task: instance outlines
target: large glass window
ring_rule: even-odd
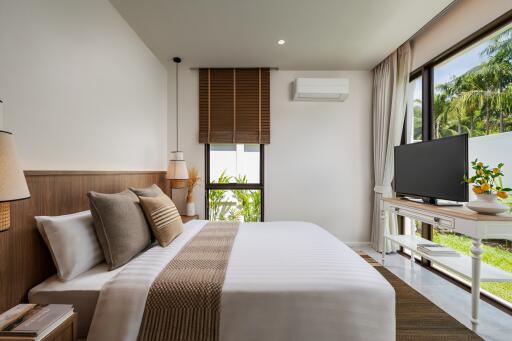
[[[253,144],[212,144],[206,146],[206,161],[207,177],[206,188],[207,210],[206,214],[209,220],[242,221],[263,221],[263,149],[263,145]]]
[[[437,138],[467,133],[472,137],[484,136],[512,131],[512,24],[488,36],[434,67],[434,106],[433,137]]]
[[[404,134],[405,134],[403,142],[408,144],[423,141],[422,132],[423,128],[422,87],[422,77],[419,76],[411,80],[410,80],[408,93],[406,118]],[[409,235],[414,233],[421,238],[422,226],[421,222],[416,220],[404,217],[399,221],[403,234]],[[406,254],[410,255],[410,251],[402,248],[401,250]]]
[[[505,187],[512,187],[512,153],[506,151],[512,150],[512,23],[477,41],[449,58],[432,67],[433,107],[431,127],[431,135],[434,139],[466,133],[469,134],[469,161],[477,158],[487,164],[496,165],[502,161],[505,165],[504,171],[507,176],[503,180]],[[512,245],[510,241],[500,240],[484,240],[484,247],[483,261],[506,271],[512,272]],[[470,255],[471,239],[464,236],[432,229],[431,234],[434,241],[468,255]],[[482,283],[482,287],[485,292],[510,307],[512,303],[512,283]],[[512,199],[503,199],[512,209]],[[470,192],[470,200],[474,200],[474,194]],[[446,271],[438,266],[439,270]]]

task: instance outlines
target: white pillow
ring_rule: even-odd
[[[89,210],[82,212],[68,215],[49,217],[51,216],[41,216],[35,217],[38,228],[50,251],[58,272],[58,277],[63,281],[67,281],[90,269],[104,260],[104,255],[96,236],[93,224],[93,219]]]

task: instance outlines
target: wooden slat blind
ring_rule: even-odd
[[[266,144],[270,143],[270,70],[266,68],[215,69],[199,69],[199,143],[249,143]]]

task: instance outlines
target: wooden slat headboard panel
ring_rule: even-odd
[[[34,217],[40,215],[59,215],[73,213],[90,209],[86,193],[91,190],[106,193],[115,193],[123,190],[130,186],[143,187],[155,183],[162,187],[167,194],[169,190],[164,172],[156,171],[129,172],[61,171],[26,171],[26,176],[31,195],[30,199],[11,203],[11,229],[0,233],[0,313],[19,303],[26,301],[28,290],[56,272],[54,265],[48,250],[36,228]]]

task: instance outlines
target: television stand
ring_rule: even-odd
[[[460,207],[464,205],[461,203],[451,201],[447,201],[439,199],[431,198],[425,197],[427,198],[420,198],[400,197],[400,199],[405,200],[412,201],[410,202],[420,203],[441,207]]]
[[[512,215],[507,214],[491,215],[478,214],[464,207],[442,207],[396,198],[386,198],[382,200],[381,225],[386,223],[386,212],[417,220],[435,227],[441,230],[458,233],[472,239],[471,256],[461,255],[457,257],[448,257],[434,256],[424,253],[418,248],[418,244],[431,243],[431,241],[418,237],[414,233],[410,235],[388,234],[384,228],[384,245],[382,255],[382,264],[384,265],[387,241],[397,244],[411,251],[411,267],[414,267],[414,254],[418,255],[449,270],[465,280],[471,282],[472,304],[471,320],[473,332],[477,330],[480,292],[480,282],[512,282],[512,273],[481,262],[481,258],[484,251],[481,246],[481,240],[486,239],[499,239],[512,240]]]

